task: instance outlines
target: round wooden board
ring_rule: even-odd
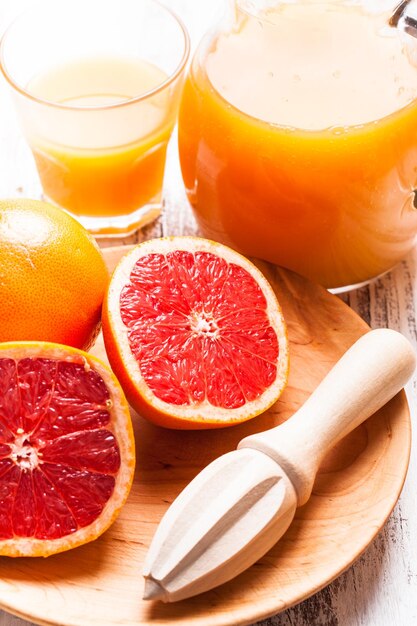
[[[407,471],[410,449],[410,419],[405,393],[401,392],[385,407],[338,445],[325,460],[317,478],[311,500],[298,510],[290,529],[278,543],[261,561],[232,581],[210,592],[179,603],[166,604],[141,601],[143,583],[141,572],[144,557],[158,523],[166,509],[180,491],[205,465],[218,456],[235,448],[240,439],[249,434],[269,428],[289,418],[305,400],[344,351],[370,328],[336,296],[292,273],[260,263],[260,267],[276,290],[288,325],[291,361],[289,384],[277,404],[265,414],[244,425],[213,431],[187,432],[171,431],[155,427],[134,414],[138,463],[132,492],[119,518],[103,536],[93,543],[47,559],[0,558],[0,607],[36,623],[72,626],[158,626],[172,624],[184,626],[234,626],[248,624],[281,611],[313,594],[345,570],[364,550],[380,529],[397,501]],[[118,261],[125,248],[109,248],[105,252],[110,268]],[[99,342],[93,351],[103,357],[104,347]]]

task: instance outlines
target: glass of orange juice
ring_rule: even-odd
[[[390,11],[381,9],[384,3],[348,2],[341,0],[235,0],[235,13],[225,26],[205,38],[195,54],[184,90],[179,119],[179,145],[183,177],[189,198],[203,233],[248,254],[281,265],[337,291],[357,286],[389,270],[405,256],[415,243],[417,216],[413,194],[417,184],[417,40],[388,25]]]
[[[1,44],[1,65],[5,76],[11,85],[20,121],[33,153],[46,198],[73,214],[85,227],[97,236],[127,235],[160,212],[167,144],[176,120],[185,66],[189,52],[189,37],[182,23],[170,10],[152,0],[49,0],[27,10],[8,27]]]

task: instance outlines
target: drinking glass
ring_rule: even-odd
[[[162,188],[167,146],[176,119],[185,66],[189,52],[189,37],[181,21],[168,9],[153,0],[49,0],[27,10],[9,26],[2,40],[0,54],[2,70],[11,87],[20,123],[33,153],[46,199],[70,212],[91,232],[98,236],[118,236],[128,234],[160,212],[162,198]]]

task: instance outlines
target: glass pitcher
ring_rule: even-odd
[[[179,144],[182,173],[189,199],[203,234],[249,255],[289,268],[329,288],[341,291],[362,284],[392,268],[412,249],[417,231],[417,211],[414,205],[414,190],[417,185],[417,40],[388,24],[393,4],[381,11],[381,3],[300,0],[291,2],[236,0],[231,20],[229,15],[223,27],[207,35],[195,53],[183,94],[179,122]]]

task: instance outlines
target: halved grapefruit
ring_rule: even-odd
[[[97,359],[79,350],[56,344],[37,342],[0,343],[0,554],[11,556],[46,556],[72,548],[97,538],[114,520],[128,495],[133,478],[135,460],[134,443],[128,405],[119,384],[109,369]]]
[[[282,313],[272,288],[260,271],[250,261],[224,245],[196,237],[171,237],[147,241],[137,246],[124,256],[113,274],[104,304],[102,323],[106,350],[111,365],[133,407],[146,418],[162,426],[186,429],[223,427],[242,422],[263,412],[278,399],[287,382],[289,361],[286,328]]]

